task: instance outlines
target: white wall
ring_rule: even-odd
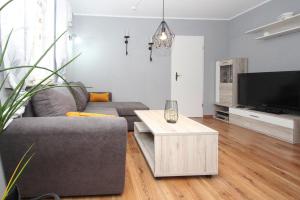
[[[76,52],[82,52],[82,56],[77,60],[73,66],[68,68],[67,79],[75,81],[79,80],[92,87],[97,91],[112,91],[114,101],[139,101],[144,103],[152,109],[160,109],[164,107],[165,100],[169,99],[171,90],[170,61],[170,52],[163,53],[155,51],[153,57],[153,63],[149,62],[148,42],[159,24],[161,20],[151,19],[139,19],[100,17],[74,16],[73,21],[73,32],[82,39],[82,43],[75,46]],[[168,20],[169,25],[176,35],[196,35],[205,37],[205,66],[204,72],[205,74],[204,114],[213,114],[214,92],[214,84],[215,62],[219,59],[227,58],[229,54],[228,49],[228,21],[198,20]],[[130,30],[129,51],[129,55],[125,56],[124,34],[127,28]]]

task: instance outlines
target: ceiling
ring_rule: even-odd
[[[165,0],[166,11],[165,12],[167,18],[186,19],[213,19],[226,20],[231,19],[239,15],[266,3],[272,0]],[[129,17],[152,18],[157,18],[162,16],[162,0],[83,0],[70,0],[74,14],[77,15],[111,16],[118,17]],[[132,8],[136,6],[136,10]]]

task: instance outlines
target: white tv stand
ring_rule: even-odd
[[[229,108],[229,122],[236,125],[256,131],[261,133],[293,144],[300,143],[300,116],[288,115],[284,114],[280,115],[273,114],[262,112],[250,110],[247,108]]]

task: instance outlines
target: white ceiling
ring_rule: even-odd
[[[166,12],[167,18],[192,19],[231,19],[239,15],[255,8],[272,0],[165,0]],[[70,0],[74,15],[87,15],[104,16],[127,17],[156,18],[160,17],[162,14],[162,0]],[[137,4],[137,9],[134,11],[131,7]]]

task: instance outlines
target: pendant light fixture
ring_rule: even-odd
[[[175,35],[171,30],[167,24],[165,20],[165,7],[164,0],[163,1],[163,16],[162,21],[156,31],[152,38],[153,38],[153,42],[155,47],[158,48],[170,48],[172,45],[173,40],[175,36]]]

